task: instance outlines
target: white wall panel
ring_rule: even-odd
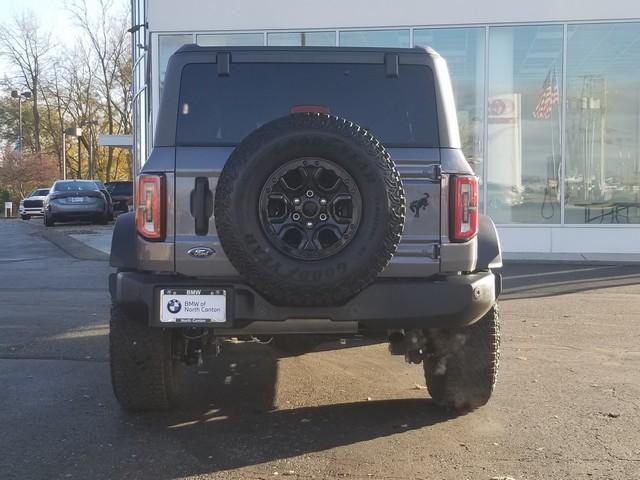
[[[627,254],[640,254],[640,229],[632,227],[610,228],[596,226],[592,228],[586,227],[574,228],[568,227],[551,229],[553,253],[604,253]]]
[[[551,252],[551,229],[547,227],[514,227],[506,226],[504,227],[498,227],[499,236],[502,249],[504,252],[515,253],[523,252],[532,253],[546,253]]]
[[[592,254],[640,254],[640,228],[635,228],[630,226],[608,227],[597,225],[598,226],[572,227],[542,227],[526,226],[520,227],[502,226],[498,228],[502,248],[505,253],[569,253]]]
[[[206,0],[148,0],[148,17],[151,31],[253,30],[374,27],[412,25],[438,25],[523,22],[623,19],[640,19],[640,2],[636,0],[540,0],[533,2],[498,0],[476,3],[465,0],[449,0],[445,2],[432,0],[325,0],[321,1],[311,0],[220,0],[216,1]]]

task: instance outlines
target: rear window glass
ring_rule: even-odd
[[[133,195],[133,187],[132,183],[118,183],[116,184],[107,184],[107,189],[111,194],[120,195]]]
[[[62,182],[57,182],[54,187],[54,191],[58,192],[73,191],[94,191],[99,190],[95,182],[87,181],[81,182],[75,181],[64,181]]]
[[[436,147],[438,136],[433,74],[429,67],[417,65],[400,65],[399,77],[386,77],[384,64],[231,64],[231,75],[219,77],[216,64],[186,64],[182,72],[176,143],[180,145],[203,146],[212,145],[227,146],[237,144],[256,128],[269,121],[289,114],[294,106],[313,105],[325,107],[331,114],[351,120],[372,132],[388,147]]]

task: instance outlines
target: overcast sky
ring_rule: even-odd
[[[64,8],[65,0],[0,0],[0,22],[5,23],[11,19],[15,14],[20,12],[24,9],[30,9],[36,13],[40,20],[42,25],[52,33],[57,38],[66,43],[72,40],[76,32],[69,14]]]
[[[69,0],[0,0],[0,23],[10,22],[13,16],[25,9],[29,9],[35,12],[45,30],[51,32],[54,42],[70,45],[75,41],[79,32],[65,6]],[[0,77],[3,77],[6,69],[6,65],[0,57]],[[127,5],[130,0],[113,0],[115,5]],[[97,0],[87,0],[89,6]]]

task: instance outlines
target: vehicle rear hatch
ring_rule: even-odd
[[[233,148],[253,130],[269,121],[296,111],[322,111],[348,119],[371,131],[388,149],[402,176],[407,198],[407,214],[402,242],[391,264],[383,274],[389,276],[426,276],[439,272],[437,253],[440,235],[440,194],[438,134],[434,79],[431,68],[422,61],[402,62],[393,52],[317,52],[305,55],[300,52],[235,52],[218,52],[214,57],[218,62],[188,63],[182,68],[176,130],[175,223],[175,264],[177,273],[196,276],[237,274],[221,250],[213,216],[209,217],[208,228],[197,232],[192,204],[197,182],[206,182],[207,194],[214,197],[218,178]],[[217,253],[206,258],[189,255],[189,250],[201,246],[212,248]],[[415,55],[416,59],[424,59],[424,55]]]

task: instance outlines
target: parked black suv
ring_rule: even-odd
[[[429,393],[437,404],[458,409],[471,409],[487,403],[493,390],[498,364],[499,328],[497,300],[501,289],[500,276],[490,269],[501,266],[500,247],[493,222],[478,213],[478,181],[462,154],[452,91],[445,61],[431,49],[293,48],[217,48],[192,46],[182,47],[169,61],[152,151],[138,178],[134,213],[119,216],[114,232],[110,264],[119,270],[109,278],[113,303],[110,335],[112,380],[117,399],[128,410],[167,409],[175,392],[177,364],[196,364],[204,351],[217,351],[227,337],[273,339],[276,345],[301,352],[320,337],[360,335],[389,339],[391,353],[404,355],[408,362],[423,363]]]
[[[130,207],[133,203],[133,182],[129,181],[112,181],[105,184],[113,200],[114,210],[120,212],[128,212]]]

